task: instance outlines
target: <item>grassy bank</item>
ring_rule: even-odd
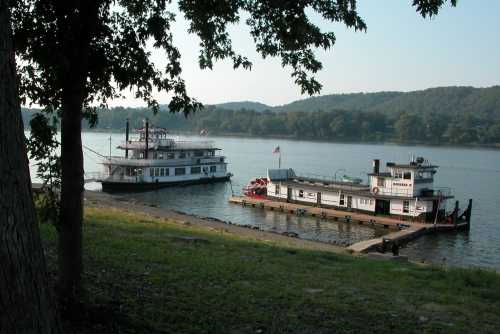
[[[203,230],[199,227],[108,209],[87,208],[84,229],[84,250],[86,303],[97,308],[92,321],[71,325],[81,332],[131,333],[135,332],[198,333],[318,333],[363,332],[495,332],[500,328],[500,274],[480,270],[446,269],[389,262],[381,262],[339,254],[283,247],[275,243],[258,242],[230,234]],[[56,231],[49,225],[42,225],[42,233],[50,271],[55,272]]]

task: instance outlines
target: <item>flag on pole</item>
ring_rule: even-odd
[[[273,150],[273,154],[279,154],[280,152],[280,147],[278,146]]]

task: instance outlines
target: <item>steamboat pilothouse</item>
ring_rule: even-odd
[[[101,182],[103,191],[108,192],[150,190],[175,185],[184,185],[228,181],[232,175],[227,172],[227,165],[226,158],[218,153],[220,149],[213,146],[211,141],[179,141],[168,137],[167,129],[150,126],[146,119],[144,128],[138,129],[139,139],[129,139],[129,123],[127,119],[126,130],[126,141],[116,148],[126,151],[123,157],[110,156],[103,159],[104,175],[98,180]]]

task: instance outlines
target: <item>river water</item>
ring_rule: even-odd
[[[227,157],[229,171],[234,174],[231,184],[227,183],[169,188],[141,193],[123,194],[128,197],[160,206],[203,216],[213,217],[239,224],[255,225],[262,229],[280,232],[288,231],[297,233],[303,238],[344,245],[386,234],[388,230],[306,217],[301,217],[260,209],[244,207],[227,203],[232,191],[237,192],[253,177],[266,175],[267,168],[278,168],[278,156],[272,153],[275,147],[279,146],[282,154],[282,167],[292,168],[296,171],[333,177],[333,174],[360,177],[366,182],[372,159],[379,158],[384,166],[386,161],[407,162],[411,156],[422,156],[440,166],[435,177],[435,186],[452,188],[457,200],[465,207],[468,198],[474,198],[471,232],[457,232],[425,236],[409,244],[400,252],[415,260],[462,267],[477,266],[500,270],[500,150],[375,144],[332,143],[270,139],[215,137],[208,137]],[[111,153],[116,156],[124,153],[114,148],[124,139],[124,134],[86,133],[82,134],[84,145],[104,154],[109,154],[111,136]],[[100,171],[99,160],[96,155],[85,150],[85,172]],[[180,140],[208,140],[195,136],[179,136]],[[87,188],[100,188],[95,184],[87,184]]]

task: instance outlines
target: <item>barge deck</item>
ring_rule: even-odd
[[[318,207],[297,204],[271,200],[266,198],[257,198],[245,196],[232,196],[229,200],[230,203],[282,212],[290,214],[305,215],[349,223],[354,223],[371,226],[378,226],[395,230],[395,231],[382,237],[363,241],[354,244],[348,247],[348,250],[357,253],[365,253],[374,250],[379,250],[383,247],[390,246],[395,243],[401,245],[426,233],[463,230],[469,229],[470,223],[470,211],[468,215],[469,219],[457,219],[454,224],[447,224],[441,223],[435,224],[404,220],[398,218],[383,216],[376,216],[358,212],[354,212]],[[471,201],[468,210],[471,211]]]

